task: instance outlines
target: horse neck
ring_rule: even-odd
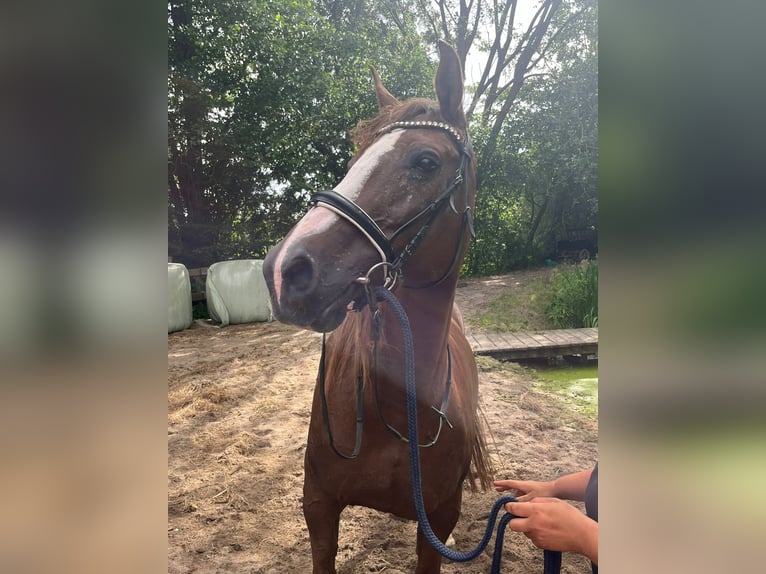
[[[457,275],[453,278],[449,278],[440,285],[421,290],[402,288],[396,294],[407,315],[412,333],[418,364],[432,371],[429,375],[437,375],[446,369],[446,349],[452,315]],[[401,325],[393,313],[389,312],[385,316],[384,327],[386,340],[402,341]],[[404,346],[397,345],[400,350]]]

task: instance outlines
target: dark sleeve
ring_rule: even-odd
[[[598,464],[597,462],[592,472],[587,487],[586,485],[585,501],[586,513],[588,517],[598,522]],[[594,564],[592,564],[592,574],[598,574],[598,567]]]
[[[592,472],[586,489],[585,498],[585,507],[587,516],[598,522],[598,464],[597,462]]]

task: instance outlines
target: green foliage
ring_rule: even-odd
[[[414,96],[433,97],[434,37],[445,36],[465,54],[473,42],[480,48],[492,38],[473,38],[465,31],[436,25],[438,16],[451,14],[450,2],[441,0],[433,10],[414,0],[168,0],[168,255],[195,268],[223,259],[261,257],[282,238],[306,208],[307,199],[315,191],[334,187],[342,178],[353,151],[347,132],[361,119],[375,115],[377,108],[367,66],[374,63],[391,93],[403,100]],[[478,159],[479,186],[475,216],[477,237],[470,247],[462,270],[465,275],[488,275],[537,264],[553,254],[556,242],[571,228],[595,225],[597,177],[597,54],[595,2],[590,1],[556,0],[556,14],[545,44],[533,49],[535,68],[525,69],[522,88],[511,110],[500,110],[502,93],[489,91],[481,103],[481,117],[468,117]],[[512,65],[492,84],[501,91],[519,84]],[[461,13],[470,6],[461,4],[457,29],[475,19]],[[472,9],[485,10],[483,23],[493,21],[490,10],[480,3]],[[494,119],[508,116],[499,133]]]
[[[490,127],[483,117],[472,122],[471,128],[479,161],[479,190],[476,209],[477,238],[467,255],[464,274],[474,276],[482,276],[542,263],[546,258],[555,257],[557,241],[566,238],[568,230],[595,226],[597,221],[598,143],[598,107],[597,34],[595,5],[567,4],[558,18],[571,18],[571,23],[550,47],[551,55],[546,59],[541,71],[527,78],[514,107],[498,135],[495,146],[489,145]]]
[[[551,281],[551,298],[546,310],[546,314],[555,327],[562,328],[598,327],[598,259],[584,261],[577,265],[563,267],[554,274]]]
[[[529,331],[560,328],[598,327],[598,260],[594,259],[577,265],[564,265],[551,270],[539,269],[535,271],[530,271],[528,276],[516,282],[499,297],[483,305],[479,314],[469,319],[471,324],[490,331]]]
[[[307,198],[316,190],[334,187],[344,174],[353,149],[346,133],[362,118],[373,116],[377,108],[367,65],[373,62],[397,96],[430,95],[433,67],[412,22],[394,13],[394,1],[379,8],[374,3],[297,0],[169,0],[168,125],[169,254],[176,260],[195,267],[230,258],[260,257],[287,232],[305,208]]]

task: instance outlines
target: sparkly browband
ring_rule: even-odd
[[[463,142],[464,138],[455,128],[446,123],[431,121],[399,121],[390,124],[377,131],[375,135],[379,136],[395,129],[404,128],[437,128],[448,132],[459,142]]]

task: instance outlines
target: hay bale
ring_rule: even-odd
[[[191,325],[193,316],[192,307],[191,285],[188,270],[183,264],[175,263],[168,263],[168,333],[185,329]]]
[[[210,317],[224,325],[268,321],[274,320],[267,286],[262,272],[263,260],[235,260],[215,263],[209,267],[206,278],[206,295],[208,310]]]

